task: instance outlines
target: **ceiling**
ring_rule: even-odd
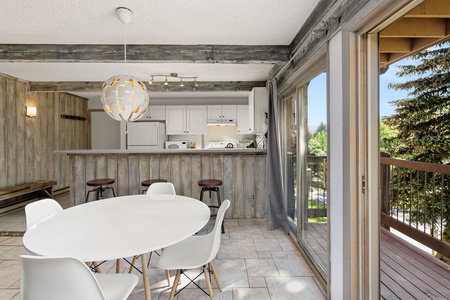
[[[199,86],[196,92],[188,83],[183,89],[174,83],[167,88],[161,82],[147,86],[151,97],[157,98],[204,97],[246,97],[253,86],[263,86],[274,66],[286,64],[302,34],[315,23],[320,22],[320,8],[324,9],[333,0],[254,0],[250,1],[234,0],[223,1],[211,0],[119,0],[102,1],[95,0],[61,1],[47,0],[3,1],[0,13],[0,73],[30,81],[30,91],[64,91],[99,101],[102,83],[112,76],[125,73],[147,82],[152,74],[162,74],[177,73],[181,76],[198,76]],[[386,66],[450,37],[450,7],[447,0],[428,0],[391,25],[380,32],[380,67]],[[133,11],[133,21],[125,27],[116,16],[117,7],[126,7]],[[127,47],[127,64],[124,63],[125,35]]]
[[[203,92],[192,92],[191,88],[186,92],[179,89],[174,94],[149,88],[151,96],[164,97],[185,96],[198,97],[214,95],[227,96],[242,96],[248,94],[248,88],[239,88],[243,82],[262,82],[268,79],[268,74],[275,64],[281,64],[289,59],[289,46],[320,0],[254,0],[250,1],[234,0],[221,1],[213,0],[168,0],[164,1],[148,0],[112,0],[108,1],[90,0],[64,1],[37,0],[33,1],[3,1],[0,18],[0,73],[33,82],[81,83],[105,81],[112,76],[124,73],[123,48],[125,41],[125,25],[116,18],[116,7],[127,7],[133,11],[133,21],[126,26],[127,59],[126,73],[147,82],[152,74],[177,73],[181,76],[198,76],[198,82],[232,82],[226,90],[219,92],[211,87]],[[99,99],[99,91],[80,88],[71,92],[92,99]],[[139,45],[139,50],[134,51],[133,45]],[[256,45],[261,49],[261,53],[255,51]],[[160,45],[169,45],[165,49]]]
[[[411,11],[402,18],[382,31],[380,33],[380,66],[384,67],[438,43],[450,39],[450,5],[449,0],[428,0]]]

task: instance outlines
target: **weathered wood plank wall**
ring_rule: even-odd
[[[57,150],[80,149],[87,149],[88,137],[87,133],[90,126],[89,121],[82,121],[61,119],[60,114],[67,114],[87,117],[87,100],[82,98],[64,93],[28,93],[28,83],[17,79],[0,75],[0,189],[38,180],[57,180],[57,189],[69,186],[69,175],[68,171],[69,161],[66,155],[53,153]],[[26,106],[33,106],[37,108],[37,118],[26,118]]]
[[[227,154],[212,154],[204,153],[182,154],[69,154],[71,165],[71,202],[75,205],[84,203],[87,190],[86,181],[93,179],[108,177],[115,179],[114,188],[117,196],[140,194],[142,190],[141,184],[143,180],[154,178],[163,178],[174,184],[177,194],[199,199],[200,189],[196,183],[201,179],[214,178],[223,180],[223,185],[220,189],[222,200],[229,198],[233,206],[227,213],[227,218],[260,218],[265,216],[266,198],[266,157],[265,153]],[[205,192],[204,200],[207,205],[211,201]],[[216,199],[213,195],[212,203],[216,204]],[[91,201],[95,197],[91,194]]]

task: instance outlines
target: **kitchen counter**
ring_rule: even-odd
[[[74,150],[58,151],[57,153],[69,155],[70,185],[70,195],[72,206],[84,203],[86,194],[89,189],[85,183],[89,180],[103,178],[115,178],[114,188],[117,196],[140,194],[142,190],[141,181],[157,178],[165,179],[174,184],[177,194],[199,199],[200,194],[199,179],[221,179],[224,184],[220,187],[221,199],[229,199],[232,203],[226,218],[260,218],[265,216],[266,194],[266,149],[226,148],[223,149],[152,150],[145,151],[135,150]],[[216,201],[213,194],[213,201],[206,197],[205,203],[214,205]]]
[[[86,155],[99,154],[205,154],[247,154],[251,153],[258,154],[266,154],[267,149],[241,148],[223,148],[221,149],[181,149],[173,150],[169,149],[153,150],[124,150],[116,149],[94,150],[69,150],[55,151],[55,153],[70,154]]]

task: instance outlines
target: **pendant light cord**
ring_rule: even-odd
[[[127,25],[125,22],[125,26],[124,41],[124,55],[125,71],[125,75],[127,75],[127,53],[126,55],[127,47]]]

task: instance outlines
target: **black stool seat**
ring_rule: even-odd
[[[151,179],[142,181],[141,184],[143,187],[147,187],[147,189],[144,189],[142,192],[143,194],[147,191],[148,187],[154,183],[163,182],[167,182],[167,180],[165,179],[158,178],[156,179]]]
[[[100,179],[96,179],[90,180],[86,182],[87,186],[89,186],[96,187],[91,190],[88,191],[85,202],[86,203],[88,202],[89,196],[91,192],[95,192],[96,194],[96,200],[98,200],[102,197],[104,196],[104,192],[109,189],[111,189],[114,197],[116,196],[115,193],[114,188],[110,186],[106,186],[115,183],[115,179],[107,178],[102,178]]]
[[[217,206],[215,205],[209,205],[210,208],[214,208],[218,210],[221,205],[221,201],[219,187],[222,186],[222,180],[216,179],[204,179],[198,181],[198,184],[201,188],[200,197],[200,201],[204,202],[203,201],[203,193],[208,191],[209,192],[209,196],[211,199],[212,193],[213,192],[215,192],[217,197]],[[224,222],[222,222],[222,233],[225,233],[224,226]],[[214,217],[217,215],[211,215]]]
[[[202,187],[208,187],[221,186],[222,184],[222,180],[214,179],[203,179],[198,181],[198,185]]]

